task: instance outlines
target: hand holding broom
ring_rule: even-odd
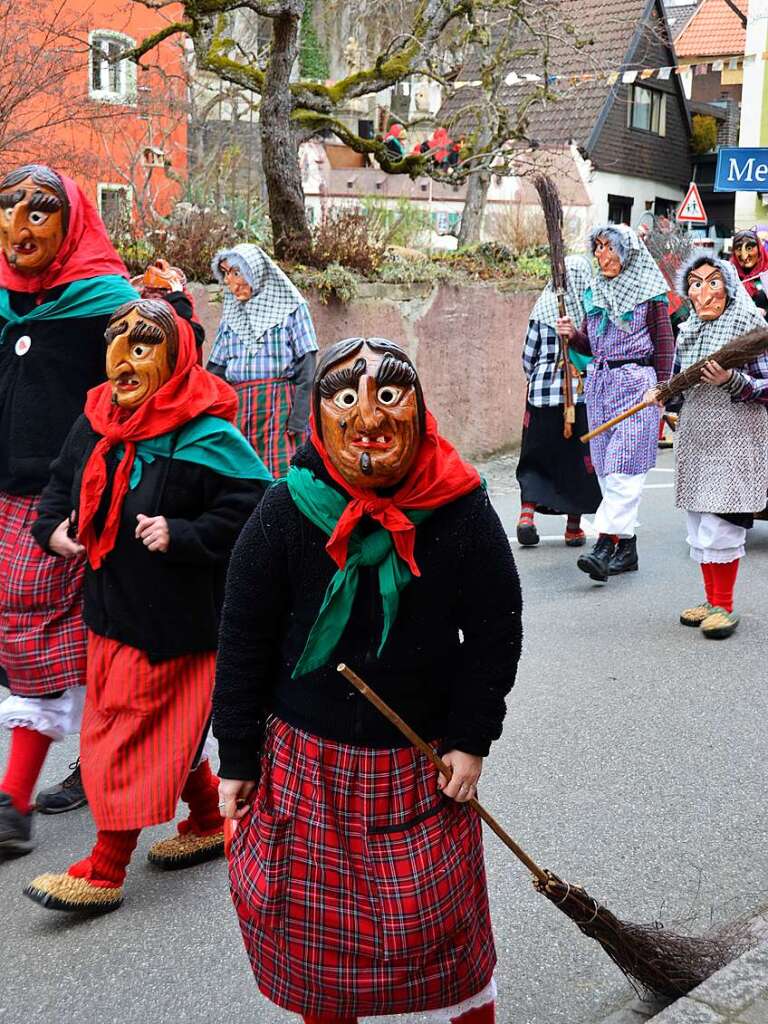
[[[534,875],[534,886],[574,922],[585,935],[595,939],[626,976],[652,992],[671,997],[684,995],[741,953],[740,936],[687,937],[670,932],[659,925],[636,925],[622,921],[579,886],[563,881],[551,872],[540,868],[475,798],[466,802]],[[336,669],[423,753],[441,773],[450,778],[451,770],[425,741],[357,675],[343,663]]]
[[[585,443],[633,415],[656,403],[664,405],[672,398],[703,381],[713,383],[707,370],[708,364],[715,363],[721,370],[729,370],[742,367],[755,360],[768,350],[768,329],[759,328],[734,338],[715,352],[693,364],[684,371],[675,375],[655,389],[655,396],[653,400],[646,399],[605,423],[581,436],[580,440]]]

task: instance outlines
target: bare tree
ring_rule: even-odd
[[[86,31],[80,14],[72,13],[68,0],[58,0],[51,4],[42,4],[36,0],[0,0],[0,151],[4,168],[40,158],[41,152],[47,161],[66,169],[77,168],[82,174],[84,156],[74,137],[78,131],[112,121],[115,111],[107,106],[98,107],[89,101],[86,77],[89,51]]]
[[[303,254],[310,244],[298,157],[298,145],[315,135],[330,131],[355,151],[373,156],[385,172],[440,175],[442,171],[425,154],[396,156],[378,139],[361,138],[343,118],[345,106],[353,100],[386,90],[416,74],[438,79],[448,88],[456,72],[451,55],[461,50],[477,31],[483,11],[501,11],[513,22],[523,8],[542,14],[551,0],[420,0],[412,5],[410,19],[393,27],[393,35],[384,41],[371,64],[331,84],[294,78],[299,48],[299,28],[306,0],[184,0],[182,20],[172,21],[125,54],[138,62],[160,42],[174,35],[186,35],[193,41],[197,68],[260,96],[259,123],[263,164],[276,251],[280,256]],[[231,15],[244,12],[271,20],[271,45],[266,53],[247,53],[230,34]],[[494,160],[498,132],[491,132],[488,144],[482,134],[467,140],[465,157],[475,161],[452,169],[452,181],[461,180],[481,162]],[[159,11],[170,6],[172,0],[132,0]],[[532,91],[536,95],[546,91],[546,80]],[[516,129],[511,124],[503,134],[512,138]],[[532,53],[537,47],[529,41],[525,51]]]

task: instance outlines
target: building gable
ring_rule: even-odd
[[[675,187],[685,187],[691,176],[689,115],[678,76],[672,73],[666,81],[656,77],[641,79],[639,74],[635,85],[618,82],[609,96],[585,148],[587,155],[597,170],[666,182]],[[658,2],[650,2],[644,18],[630,44],[624,69],[658,68],[674,65],[676,61],[669,37],[666,20]],[[636,86],[645,91],[640,98],[647,99],[650,92],[655,107],[657,100],[664,104],[664,132],[632,127],[631,106],[638,95],[634,90]]]

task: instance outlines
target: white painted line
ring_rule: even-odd
[[[671,473],[675,472],[674,468],[654,467],[649,472]]]
[[[646,484],[642,490],[653,489],[672,489],[674,485],[671,483],[667,484]]]

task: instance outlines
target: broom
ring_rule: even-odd
[[[560,318],[566,316],[565,298],[567,287],[563,233],[563,210],[557,187],[548,175],[540,174],[532,180],[539,196],[545,220],[549,244],[552,275],[552,282],[557,298]],[[563,336],[559,336],[563,370],[564,417],[563,437],[567,439],[571,439],[575,420],[575,408],[572,389],[572,365],[569,360],[568,341]]]
[[[696,362],[685,370],[675,375],[656,389],[658,400],[665,403],[675,396],[700,383],[704,366],[711,360],[717,362],[724,370],[742,367],[768,351],[768,329],[758,328],[736,337],[709,356]],[[598,427],[581,436],[580,440],[585,443],[623,421],[655,403],[644,401],[637,404]]]
[[[666,930],[660,924],[642,925],[623,922],[581,887],[567,883],[551,872],[540,868],[475,798],[466,801],[481,818],[533,875],[535,888],[577,924],[581,931],[598,942],[628,979],[663,997],[675,998],[686,994],[741,953],[748,944],[738,932],[731,936],[687,937]],[[339,664],[336,669],[427,757],[442,775],[450,780],[453,770],[366,683],[344,664]]]

